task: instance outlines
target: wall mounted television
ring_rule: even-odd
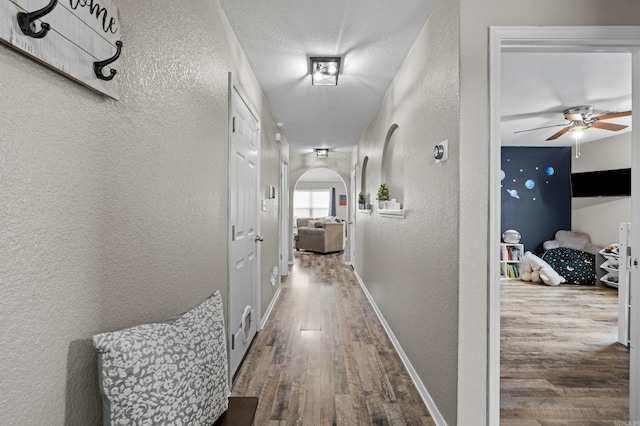
[[[621,169],[575,173],[571,174],[572,197],[594,197],[617,196],[631,196],[631,168],[626,169]]]

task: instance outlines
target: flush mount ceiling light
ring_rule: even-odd
[[[333,86],[337,85],[340,69],[341,57],[310,57],[312,82],[312,85],[317,86]]]
[[[324,158],[328,157],[329,149],[327,148],[317,148],[316,151],[317,157],[320,158]]]

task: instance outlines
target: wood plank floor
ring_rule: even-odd
[[[358,283],[350,267],[344,265],[341,254],[320,255],[311,253],[296,253],[291,273],[283,284],[278,301],[265,327],[257,336],[235,380],[232,392],[233,396],[259,396],[257,425],[430,425],[434,424],[414,385]]]
[[[615,289],[592,286],[563,285],[556,287],[518,281],[502,281],[501,288],[501,425],[619,425],[626,425],[628,417],[629,350],[617,342],[617,293]]]

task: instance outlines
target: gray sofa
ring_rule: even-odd
[[[296,250],[303,250],[312,251],[320,253],[326,253],[342,251],[344,242],[344,223],[340,219],[333,219],[333,221],[327,221],[326,219],[296,218],[297,230],[297,234],[295,238],[295,246]],[[334,221],[339,220],[339,222]]]

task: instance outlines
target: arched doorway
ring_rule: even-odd
[[[315,168],[307,171],[300,176],[294,188],[293,207],[293,213],[294,217],[315,217],[334,216],[346,221],[348,204],[347,191],[346,185],[340,175],[334,171],[327,168]],[[308,201],[303,201],[303,196],[307,197]]]
[[[297,218],[313,218],[334,217],[340,219],[346,223],[348,220],[348,206],[349,208],[347,187],[342,177],[336,172],[330,169],[321,167],[308,170],[299,177],[294,187],[292,204],[293,208],[293,217],[294,236],[297,230],[296,226]],[[344,238],[346,238],[346,225]]]

